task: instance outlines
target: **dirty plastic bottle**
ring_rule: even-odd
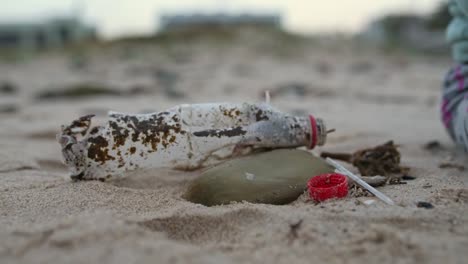
[[[254,104],[212,103],[204,104],[180,105],[162,112],[146,114],[126,114],[114,112],[109,112],[109,119],[106,125],[91,127],[92,116],[85,116],[73,121],[71,125],[62,127],[62,131],[57,137],[62,149],[64,160],[70,171],[72,179],[97,179],[102,180],[129,170],[162,167],[190,170],[218,163],[231,157],[245,155],[259,149],[307,147],[311,149],[318,145],[324,145],[326,138],[326,129],[322,120],[311,116],[298,117],[286,114],[275,109],[265,103]]]

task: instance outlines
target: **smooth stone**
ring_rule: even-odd
[[[253,203],[260,203],[280,205],[289,203],[297,199],[305,190],[309,179],[314,176],[325,173],[331,173],[335,170],[323,160],[315,156],[308,152],[300,150],[281,149],[228,161],[217,166],[207,170],[191,183],[184,197],[191,202],[198,203],[208,206],[226,204],[245,201]]]

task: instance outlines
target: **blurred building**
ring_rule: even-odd
[[[160,18],[160,32],[197,27],[216,27],[223,26],[232,27],[248,25],[249,26],[264,26],[277,28],[281,28],[282,24],[282,17],[278,14],[240,14],[236,15],[219,13],[220,14],[184,14],[162,15]]]
[[[387,15],[370,23],[366,29],[359,35],[364,39],[380,46],[405,47],[423,51],[434,51],[434,52],[447,50],[447,45],[445,41],[445,34],[443,29],[437,29],[430,26],[428,18],[410,14],[408,15],[403,14],[401,15]]]
[[[60,19],[55,19],[39,23],[22,23],[0,24],[0,49],[15,50],[21,52],[32,52],[74,44],[79,42],[96,38],[96,29],[86,25],[76,18],[62,18]]]

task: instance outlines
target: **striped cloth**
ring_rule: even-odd
[[[448,72],[444,81],[442,105],[441,106],[441,112],[442,120],[449,133],[455,142],[464,148],[467,153],[468,151],[468,64],[461,64],[454,67]]]

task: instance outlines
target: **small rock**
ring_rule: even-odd
[[[18,90],[16,86],[12,83],[5,81],[1,82],[0,83],[0,93],[7,94],[15,94],[17,91]]]
[[[365,182],[374,187],[377,187],[385,185],[387,181],[387,177],[382,176],[378,175],[374,176],[361,176],[361,177]]]
[[[407,181],[411,180],[415,180],[416,178],[416,177],[408,175],[403,175],[401,179],[403,180],[407,180]]]
[[[421,201],[417,203],[417,207],[419,208],[432,209],[435,207],[431,204],[432,203],[426,202]]]
[[[298,237],[298,230],[300,229],[303,222],[303,219],[301,219],[295,223],[293,223],[289,225],[290,229],[290,234],[291,238],[295,238],[294,239]]]
[[[434,151],[438,151],[443,149],[443,148],[439,141],[435,140],[431,141],[430,141],[423,146],[423,147],[425,150]]]

